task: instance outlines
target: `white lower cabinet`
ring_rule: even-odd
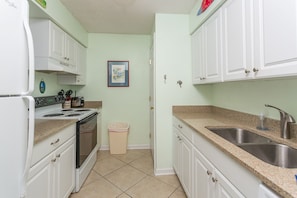
[[[221,173],[195,148],[193,150],[193,188],[192,197],[214,198],[240,197],[244,197],[233,185],[233,184],[229,182],[227,178]]]
[[[39,197],[47,198],[68,198],[75,186],[75,136],[62,143],[53,151],[45,156],[39,161],[30,168],[29,175],[27,183],[27,198],[41,198]],[[60,139],[58,140],[63,140],[63,137]]]
[[[191,170],[192,162],[191,164],[192,158],[192,148],[191,143],[187,140],[185,136],[183,136],[179,129],[175,128],[173,128],[174,132],[174,145],[175,145],[174,149],[176,156],[175,154],[174,163],[174,168],[183,186],[184,190],[188,197],[191,197],[192,176],[190,175],[192,174]]]
[[[230,197],[234,198],[249,197],[258,197],[258,189],[261,181],[245,168],[243,167],[237,162],[204,138],[199,133],[192,129],[177,118],[173,117],[173,167],[183,187],[187,197],[198,198],[225,198]]]

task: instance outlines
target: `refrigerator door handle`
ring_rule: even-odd
[[[29,68],[28,86],[28,90],[25,92],[21,94],[23,95],[30,95],[34,90],[35,73],[34,60],[34,48],[32,35],[29,24],[29,10],[28,3],[29,2],[25,1],[23,11],[23,24],[25,31],[27,40],[28,52],[28,59]]]
[[[23,173],[24,173],[23,176],[21,183],[22,187],[21,198],[25,198],[26,196],[26,188],[29,171],[31,163],[32,155],[34,140],[34,125],[35,119],[34,115],[35,109],[35,101],[33,97],[31,96],[24,96],[23,98],[29,101],[29,110],[28,115],[29,113],[28,120],[28,130],[27,145],[26,158],[25,165]]]

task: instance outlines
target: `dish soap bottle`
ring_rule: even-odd
[[[259,116],[259,122],[257,127],[256,128],[260,130],[268,130],[268,129],[265,125],[266,118],[265,117],[263,113],[262,112]]]

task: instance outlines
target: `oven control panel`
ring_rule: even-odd
[[[35,99],[35,108],[37,108],[51,105],[60,104],[64,102],[64,97],[60,95],[56,95],[54,96],[49,96],[41,97],[37,97],[33,98]]]

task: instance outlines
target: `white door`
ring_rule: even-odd
[[[244,79],[248,78],[253,77],[253,72],[251,71],[252,63],[252,40],[251,38],[253,34],[251,26],[252,12],[251,10],[252,6],[251,7],[252,0],[231,0],[226,2],[222,8],[223,14],[223,53],[224,51],[223,60],[223,71],[224,81],[239,79]]]
[[[205,77],[204,70],[205,64],[204,66],[203,59],[204,61],[203,54],[204,51],[203,46],[203,28],[201,27],[192,35],[191,39],[192,55],[192,83],[194,84],[198,84],[202,82],[200,81],[203,81]]]
[[[222,79],[221,73],[222,61],[222,32],[221,28],[222,18],[221,10],[219,10],[205,22],[204,27],[204,36],[203,38],[205,43],[204,48],[204,52],[205,74],[205,78],[206,76],[205,82],[220,82]]]
[[[255,33],[255,69],[259,71],[256,74],[257,77],[288,75],[297,74],[297,34],[297,1],[291,0],[276,1],[266,0],[257,0],[255,4],[255,27],[254,25]]]
[[[33,91],[34,87],[34,63],[33,46],[32,37],[29,26],[28,21],[28,6],[27,1],[21,0],[15,0],[13,1],[0,1],[0,26],[2,30],[0,32],[0,55],[1,53],[0,62],[1,67],[0,78],[0,95],[12,95],[27,94]],[[30,71],[28,76],[28,70]]]
[[[66,60],[67,58],[65,52],[65,35],[66,35],[63,30],[61,30],[58,26],[51,22],[50,23],[50,42],[50,56],[55,59],[59,61],[65,62],[68,60]]]
[[[59,198],[67,198],[70,193],[71,193],[75,186],[75,137],[74,137],[60,147],[55,153],[55,159],[56,159],[55,164],[56,182],[55,180],[56,197]]]
[[[155,112],[154,108],[155,102],[155,81],[155,77],[154,69],[155,71],[154,56],[154,43],[153,43],[150,50],[150,65],[149,63],[150,71],[150,92],[149,96],[150,110],[150,146],[153,158],[155,164],[155,158],[154,160],[155,154],[154,156],[155,149],[154,151],[155,141]]]
[[[214,191],[212,181],[212,179],[214,168],[208,160],[195,148],[194,150],[193,148],[193,197],[202,198],[209,198],[214,197]]]

